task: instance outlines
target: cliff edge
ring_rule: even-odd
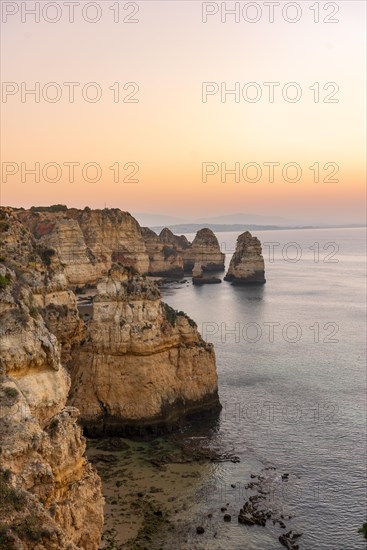
[[[215,356],[213,346],[203,341],[194,322],[184,312],[177,312],[161,301],[159,289],[152,281],[132,274],[123,268],[114,266],[104,280],[99,283],[97,294],[93,301],[92,317],[88,324],[87,336],[82,346],[76,348],[71,363],[72,386],[69,401],[81,411],[81,422],[91,436],[110,434],[126,435],[146,432],[155,433],[168,430],[190,415],[220,410]]]

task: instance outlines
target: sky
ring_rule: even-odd
[[[98,2],[2,2],[1,43],[1,204],[21,207],[61,203],[73,207],[116,207],[132,212],[160,213],[189,219],[241,212],[285,217],[309,223],[362,223],[365,218],[365,185],[366,5],[364,1],[316,2],[234,2],[166,1],[120,2],[105,0]],[[36,10],[39,3],[39,21],[29,12]],[[37,94],[25,93],[35,88]]]

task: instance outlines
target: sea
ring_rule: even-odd
[[[268,508],[284,520],[293,533],[303,533],[298,542],[300,550],[366,550],[366,541],[358,531],[366,519],[367,502],[366,483],[366,232],[364,228],[253,231],[261,241],[266,268],[266,285],[241,288],[224,281],[220,284],[193,286],[189,277],[185,283],[173,283],[162,287],[163,300],[175,309],[184,311],[195,320],[204,339],[214,344],[216,355],[222,411],[214,423],[199,422],[184,429],[179,437],[198,442],[237,459],[214,463],[199,480],[189,509],[192,519],[224,506],[232,515],[232,521],[222,524],[215,535],[199,537],[194,529],[188,529],[181,540],[179,533],[162,547],[215,549],[220,550],[281,550],[279,525],[268,522],[266,527],[245,527],[237,522],[237,513],[249,495],[248,483],[259,477],[266,490]],[[238,232],[216,233],[228,265],[234,250]],[[195,235],[187,234],[190,241]]]

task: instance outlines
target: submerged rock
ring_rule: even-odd
[[[220,284],[222,282],[220,278],[212,277],[205,277],[197,278],[193,277],[193,281],[192,279],[194,285],[216,284]]]
[[[194,285],[215,284],[221,283],[221,279],[214,277],[205,277],[203,274],[203,269],[201,263],[202,262],[196,261],[192,272],[193,278],[192,276],[192,281]]]
[[[250,232],[246,231],[238,237],[235,252],[232,257],[229,268],[224,280],[240,285],[263,284],[266,282],[265,277],[265,266],[262,251],[261,244],[258,238],[252,236]]]

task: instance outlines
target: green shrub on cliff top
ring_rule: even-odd
[[[367,538],[367,522],[365,523],[364,523],[362,527],[358,530],[359,533],[363,535],[366,540]]]
[[[8,231],[10,227],[9,223],[6,222],[2,220],[0,222],[0,232],[4,232],[4,233]]]
[[[67,211],[67,207],[66,205],[58,204],[54,204],[56,205],[46,206],[32,206],[30,209],[31,212],[58,212]]]
[[[10,470],[2,470],[0,473],[0,506],[1,516],[4,516],[5,511],[18,511],[22,510],[25,504],[25,499],[21,492],[11,486],[9,482],[10,476]]]
[[[196,328],[198,326],[197,325],[186,313],[182,311],[178,311],[172,308],[172,307],[165,303],[163,303],[166,318],[172,326],[175,326],[176,324],[177,317],[182,316],[186,318],[192,328]]]
[[[174,326],[176,325],[177,311],[167,304],[165,303],[163,303],[165,315],[166,318],[171,325]]]
[[[20,538],[25,538],[32,541],[38,541],[43,538],[50,538],[52,534],[49,530],[44,528],[42,524],[42,518],[35,513],[31,513],[18,522],[13,528]]]
[[[0,548],[3,548],[7,550],[17,550],[17,547],[14,538],[10,532],[9,530],[9,526],[4,523],[0,522]]]
[[[10,275],[8,274],[4,275],[6,276],[0,275],[0,289],[3,288],[5,288],[11,281]]]
[[[46,266],[50,266],[51,264],[51,259],[56,253],[54,249],[50,248],[45,248],[47,249],[41,249],[40,251],[40,255],[43,261]]]

